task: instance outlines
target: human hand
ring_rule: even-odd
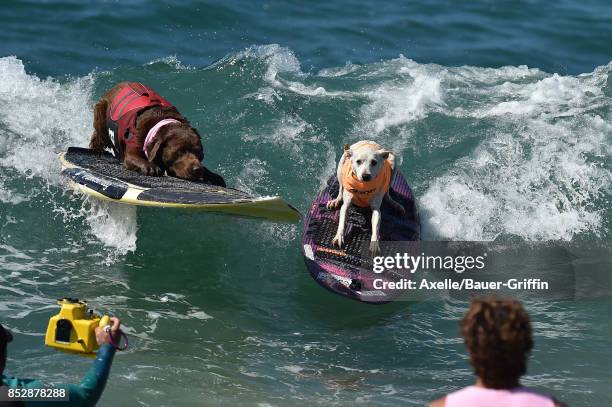
[[[106,344],[112,344],[111,333],[113,338],[118,338],[120,325],[120,320],[115,317],[111,317],[110,320],[112,324],[110,327],[103,327],[105,328],[97,327],[95,328],[96,340],[99,346]]]

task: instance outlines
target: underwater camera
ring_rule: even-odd
[[[59,313],[50,319],[46,333],[45,340],[46,345],[57,349],[66,352],[79,354],[83,356],[94,357],[99,347],[96,340],[95,327],[104,327],[110,324],[109,316],[103,316],[95,315],[93,311],[88,309],[86,301],[70,298],[64,298],[57,301],[61,308]]]

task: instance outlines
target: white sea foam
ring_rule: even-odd
[[[136,249],[136,232],[137,234],[136,208],[131,206],[105,202],[95,201],[91,199],[91,205],[89,210],[86,215],[86,221],[89,225],[92,232],[100,241],[106,245],[115,249],[108,254],[107,262],[114,262],[116,255],[123,255]]]
[[[149,66],[159,64],[164,64],[172,67],[178,70],[191,70],[196,69],[190,66],[185,65],[178,59],[176,55],[167,56],[162,58],[156,59],[145,64],[145,66]]]
[[[267,70],[264,76],[265,81],[275,84],[279,84],[277,80],[277,74],[280,72],[287,72],[300,73],[300,63],[296,56],[289,48],[283,47],[277,44],[270,44],[268,45],[260,45],[252,46],[241,52],[236,55],[235,59],[246,59],[251,58],[264,61],[267,66]]]
[[[47,185],[64,188],[60,175],[60,169],[57,154],[70,146],[86,146],[92,130],[92,97],[95,75],[90,75],[61,82],[51,78],[41,79],[26,72],[22,61],[14,57],[2,57],[0,64],[0,167],[10,169],[21,177],[43,179]],[[79,209],[69,215],[55,200],[60,197],[45,187],[31,194],[43,194],[52,204],[56,213],[64,212],[65,221],[86,221],[91,231],[103,244],[118,249],[118,254],[134,250],[136,241],[135,210],[96,206],[84,212]],[[20,191],[11,191],[0,179],[0,202],[17,204],[29,198]]]
[[[193,309],[190,310],[186,313],[163,309],[165,310],[151,311],[146,311],[147,317],[152,320],[152,323],[156,323],[161,318],[168,318],[174,320],[190,320],[188,319],[207,320],[214,318],[201,310]]]
[[[341,77],[347,75],[356,71],[359,67],[359,65],[355,65],[349,62],[342,67],[326,68],[320,70],[317,74],[317,76],[324,77]]]
[[[290,73],[304,78],[307,76],[301,72],[300,66],[300,62],[292,51],[286,47],[282,47],[276,44],[252,46],[236,55],[235,59],[254,58],[264,62],[268,66],[263,78],[272,88],[264,87],[258,90],[258,92],[249,96],[264,100],[269,103],[273,100],[273,97],[280,98],[273,88],[278,88],[306,96],[321,97],[350,97],[354,96],[354,92],[332,91],[328,91],[322,86],[310,86],[296,80],[281,79],[278,73]]]
[[[258,227],[258,235],[271,244],[276,247],[283,249],[289,248],[298,235],[298,227],[293,224],[286,224],[265,222]]]
[[[18,193],[12,191],[4,185],[0,177],[0,203],[7,203],[15,205],[19,204],[28,200],[28,197],[22,194]]]
[[[308,86],[296,81],[292,81],[284,80],[282,81],[277,81],[277,85],[280,84],[286,89],[295,93],[305,96],[319,97],[332,98],[351,98],[356,96],[355,92],[343,91],[330,91],[326,90],[323,86]]]
[[[201,310],[190,310],[188,314],[189,317],[201,320],[206,320],[214,318],[210,315]]]
[[[236,188],[255,196],[259,193],[255,189],[261,186],[265,186],[265,180],[269,175],[266,162],[257,158],[251,158],[253,159],[246,160],[235,182]]]
[[[241,137],[244,142],[260,144],[269,144],[274,145],[290,158],[298,162],[303,163],[306,158],[303,152],[309,147],[325,143],[318,134],[312,131],[312,125],[297,116],[284,116],[279,119],[265,126],[259,131],[255,133],[245,133]]]
[[[514,99],[509,101],[503,101],[483,112],[482,116],[510,114],[521,115],[539,113],[549,113],[556,116],[570,116],[577,113],[576,109],[583,107],[592,108],[595,98],[601,95],[602,91],[600,87],[583,79],[575,77],[563,77],[555,74],[534,83],[525,84],[506,82],[492,89],[492,91],[507,98],[508,97]]]
[[[384,81],[366,90],[363,94],[371,101],[362,107],[360,120],[354,132],[362,135],[367,134],[379,135],[388,129],[411,123],[424,118],[429,112],[444,104],[443,92],[441,82],[445,74],[445,70],[433,68],[429,65],[420,65],[411,60],[402,57],[389,63],[383,64],[383,68],[379,69],[380,75],[392,75],[392,79]]]
[[[305,368],[295,365],[288,365],[286,366],[281,366],[276,369],[278,370],[287,371],[287,372],[298,375],[302,373],[305,369]]]
[[[610,67],[591,74],[574,77],[563,77],[556,74],[542,78],[542,73],[524,69],[505,72],[503,83],[490,85],[487,96],[479,99],[480,108],[472,110],[449,109],[447,113],[477,118],[495,117],[495,122],[480,145],[469,155],[458,161],[446,173],[431,182],[421,201],[425,214],[425,225],[431,237],[451,239],[490,240],[504,234],[516,235],[528,240],[571,239],[579,233],[598,233],[603,221],[600,200],[610,191],[612,175],[603,163],[612,153],[609,141],[612,134],[612,128],[609,124],[611,100],[603,92]],[[464,98],[473,84],[468,77],[462,94]],[[480,82],[486,74],[494,74],[489,70],[481,70],[477,76]],[[495,81],[501,76],[495,73]],[[510,73],[517,75],[513,80]]]
[[[266,86],[261,88],[256,92],[244,95],[242,98],[245,99],[252,99],[259,100],[263,101],[268,104],[272,104],[276,100],[282,100],[282,97],[278,94],[274,88],[270,86]]]
[[[42,80],[35,76],[26,74],[22,61],[14,57],[0,58],[0,103],[2,107],[0,132],[10,138],[10,145],[3,147],[4,154],[0,159],[0,165],[14,168],[27,175],[33,175],[56,181],[59,177],[56,153],[62,150],[67,145],[85,145],[91,130],[91,93],[94,79],[91,75],[62,84],[52,79]]]
[[[440,79],[431,76],[416,74],[410,84],[397,86],[386,84],[367,93],[372,102],[363,108],[362,113],[366,126],[362,129],[367,132],[380,133],[388,128],[411,122],[423,118],[427,111],[427,107],[441,102]]]

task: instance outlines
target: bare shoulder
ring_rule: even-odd
[[[429,404],[429,407],[444,407],[445,405],[446,396],[443,397],[438,399],[434,401]]]
[[[569,407],[568,405],[557,400],[554,400],[554,406],[557,407]]]

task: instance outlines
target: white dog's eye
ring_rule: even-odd
[[[371,160],[371,164],[372,166],[376,166],[377,162],[376,160]]]
[[[362,164],[362,160],[358,160],[356,161],[357,165],[361,165]]]

